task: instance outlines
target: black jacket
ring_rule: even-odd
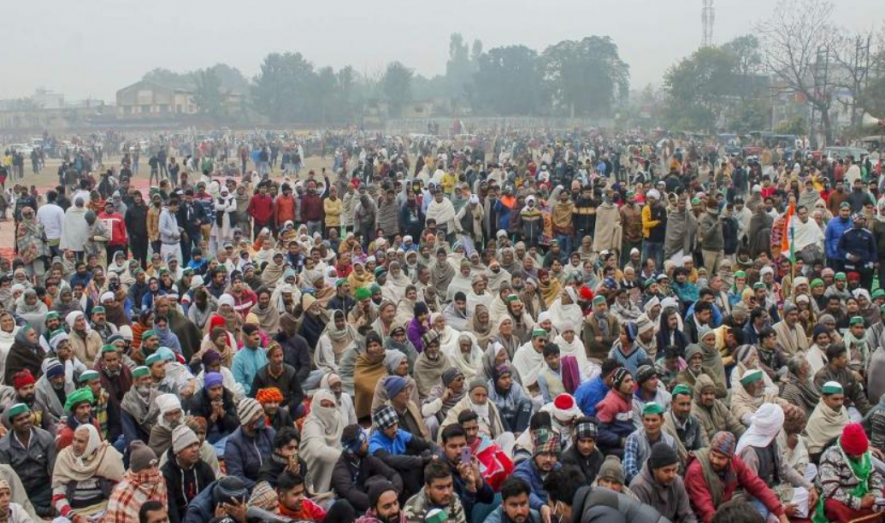
[[[184,519],[189,502],[216,480],[214,472],[208,464],[201,460],[191,469],[186,471],[181,469],[173,455],[171,448],[167,452],[167,461],[161,468],[161,472],[166,482],[168,505],[168,515],[170,523],[178,523]]]
[[[281,406],[287,407],[290,413],[295,411],[304,401],[304,395],[295,368],[283,362],[283,370],[280,376],[275,378],[270,375],[269,370],[270,365],[266,365],[257,372],[251,388],[250,396],[254,398],[259,390],[264,388],[275,387],[279,389],[284,399],[284,403]]]
[[[588,457],[584,457],[578,452],[576,447],[572,445],[561,455],[560,462],[564,465],[573,465],[580,468],[586,479],[586,485],[590,485],[595,479],[605,459],[601,451],[597,449]]]
[[[646,505],[623,494],[604,488],[581,487],[575,494],[572,504],[572,523],[671,523],[650,505]]]
[[[299,383],[303,383],[308,377],[311,370],[311,365],[310,348],[305,338],[299,334],[295,334],[288,336],[282,332],[275,335],[275,340],[280,343],[284,350],[284,362],[296,369],[296,373]]]
[[[346,499],[357,511],[362,512],[370,508],[369,498],[367,492],[371,482],[385,478],[391,482],[398,492],[402,492],[403,486],[401,477],[395,470],[376,457],[368,455],[364,457],[357,464],[349,460],[349,452],[342,452],[333,470],[331,481],[331,487],[339,498]]]
[[[212,412],[212,406],[209,398],[207,389],[204,387],[196,394],[190,398],[186,405],[186,410],[189,415],[196,416],[201,416],[205,418],[207,422],[207,437],[215,441],[234,432],[240,425],[240,421],[236,414],[236,409],[233,399],[232,393],[228,390],[224,389],[222,398],[223,404],[224,416],[218,419],[214,424],[210,424],[210,416]]]
[[[137,240],[147,241],[148,235],[146,223],[149,207],[143,203],[140,205],[136,205],[128,206],[124,220],[128,236],[134,241]]]

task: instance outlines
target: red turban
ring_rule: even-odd
[[[25,386],[35,383],[35,379],[30,370],[26,369],[14,374],[12,381],[14,389],[18,390]]]
[[[840,441],[842,448],[848,455],[855,456],[863,455],[869,448],[869,440],[861,424],[859,423],[851,423],[846,425],[841,436]]]
[[[580,296],[583,301],[592,301],[594,297],[593,291],[589,288],[583,285],[580,289]]]
[[[210,331],[214,328],[220,328],[225,329],[226,325],[225,319],[218,314],[212,316],[209,323],[210,325]]]
[[[269,402],[282,403],[284,399],[279,389],[275,387],[271,387],[269,388],[260,389],[257,393],[256,396],[257,401],[262,404]]]

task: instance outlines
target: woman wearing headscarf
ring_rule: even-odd
[[[377,381],[385,376],[386,370],[384,363],[385,350],[381,338],[377,333],[371,331],[366,335],[365,350],[357,356],[354,366],[354,401],[357,417],[361,419],[371,414],[371,405]]]
[[[39,338],[35,330],[28,324],[19,329],[15,336],[15,340],[8,352],[0,351],[0,369],[3,373],[5,384],[13,385],[13,376],[22,370],[28,370],[36,379],[42,375],[41,363],[45,357],[45,353],[39,342]]]
[[[780,381],[779,388],[780,392],[780,396],[792,404],[802,408],[806,416],[810,416],[813,411],[819,402],[820,396],[812,381],[813,375],[811,371],[811,366],[803,356],[791,358],[787,363],[787,373]]]
[[[17,316],[27,323],[33,326],[37,332],[38,336],[42,333],[45,316],[48,312],[48,308],[45,303],[39,300],[35,289],[26,289],[23,294],[16,304],[15,312]]]
[[[326,326],[318,342],[314,357],[314,362],[317,368],[329,372],[337,372],[342,356],[347,349],[358,342],[360,336],[354,327],[346,321],[344,311],[336,310],[331,313],[332,319]]]
[[[73,296],[73,292],[70,287],[64,286],[59,291],[59,295],[58,299],[53,301],[52,307],[52,311],[57,312],[59,316],[63,318],[67,316],[70,312],[82,310],[80,304]]]
[[[441,349],[444,354],[448,354],[448,352],[453,347],[457,345],[458,332],[446,324],[444,316],[439,313],[431,313],[430,320],[431,328],[437,332],[440,336],[439,340]]]
[[[343,383],[341,377],[335,373],[326,373],[320,381],[319,389],[331,391],[335,397],[336,403],[341,413],[342,418],[346,426],[358,423],[351,395],[343,390]]]
[[[503,423],[497,406],[491,397],[491,392],[489,388],[489,383],[481,379],[474,379],[467,388],[467,394],[458,402],[450,408],[440,427],[440,432],[448,426],[457,423],[458,415],[465,410],[471,410],[478,415],[479,431],[491,439],[495,439],[506,433],[506,429]],[[519,387],[515,383],[513,387]]]
[[[16,243],[18,256],[23,262],[29,275],[43,276],[44,271],[43,258],[49,254],[48,248],[46,243],[43,225],[36,218],[34,209],[30,207],[23,207],[21,211],[21,219],[18,223],[16,230]]]
[[[171,330],[169,326],[169,320],[165,317],[155,315],[153,329],[159,340],[161,347],[168,347],[178,354],[182,354],[182,347],[178,338]]]
[[[361,259],[358,259],[353,262],[353,269],[347,277],[349,283],[352,291],[355,292],[359,288],[364,288],[368,289],[374,282],[374,274],[373,274],[365,269],[365,260]]]
[[[547,310],[554,324],[554,327],[558,329],[562,323],[569,322],[573,325],[580,325],[584,318],[584,314],[578,303],[577,291],[571,286],[564,288],[560,294],[559,298],[555,300]]]
[[[309,481],[315,493],[324,493],[329,491],[332,473],[342,451],[341,437],[345,424],[341,411],[338,406],[335,394],[329,390],[321,389],[315,393],[311,402],[310,412],[307,416],[302,427],[302,435],[299,448],[300,454],[307,464],[309,472]]]
[[[71,347],[77,359],[87,365],[91,365],[99,353],[103,343],[98,333],[92,330],[84,314],[78,311],[75,311],[68,314],[65,320],[68,325]]]
[[[407,358],[409,366],[409,375],[413,372],[415,364],[419,354],[412,343],[408,338],[406,334],[406,325],[395,321],[391,324],[389,336],[383,337],[385,350],[389,351],[394,350],[402,352]]]
[[[121,282],[123,281],[124,277],[131,278],[129,274],[129,266],[124,251],[116,251],[112,259],[109,263],[107,269],[108,276],[112,273],[117,275]]]
[[[56,511],[63,516],[72,520],[77,516],[86,517],[96,514],[106,509],[108,501],[108,495],[112,489],[124,476],[122,457],[107,441],[101,441],[98,431],[92,424],[83,424],[74,431],[74,443],[60,451],[56,458],[52,479],[53,501]]]
[[[381,286],[383,298],[396,303],[404,297],[406,293],[406,288],[412,285],[412,281],[406,276],[401,267],[401,264],[397,261],[393,261],[389,263],[388,274],[385,283]]]
[[[12,314],[8,312],[3,312],[0,316],[0,361],[5,361],[6,357],[16,340],[18,333],[21,329],[16,323]]]
[[[456,292],[463,292],[466,296],[472,292],[472,281],[471,266],[469,260],[461,260],[459,267],[459,271],[454,275],[449,283],[448,287],[444,290],[444,294],[439,294],[447,296],[445,301],[452,301]]]
[[[484,351],[487,347],[493,335],[493,326],[488,309],[482,305],[478,305],[475,310],[469,326],[471,332],[475,337],[480,349]]]
[[[548,271],[544,269],[540,269],[538,272],[538,289],[544,302],[545,306],[549,308],[555,300],[559,297],[562,290],[562,284],[555,278],[551,277]]]
[[[511,361],[517,350],[522,343],[521,337],[516,336],[514,329],[515,322],[511,315],[506,315],[498,319],[492,333],[491,344],[499,343],[507,353],[509,362]]]
[[[447,261],[445,249],[441,248],[436,250],[436,257],[433,263],[428,266],[430,270],[431,283],[436,290],[439,296],[447,296],[447,291],[452,281],[456,274],[455,268]]]

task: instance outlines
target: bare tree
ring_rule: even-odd
[[[835,85],[850,92],[852,97],[846,99],[838,98],[839,103],[850,110],[852,128],[858,124],[863,111],[867,109],[869,102],[867,98],[867,87],[873,63],[873,31],[852,35],[846,35],[839,37],[835,40],[832,56],[836,66],[831,77]]]
[[[761,51],[765,67],[781,85],[782,89],[802,95],[820,115],[826,145],[833,141],[833,126],[830,113],[835,96],[836,86],[830,79],[830,64],[835,43],[835,28],[829,23],[833,10],[833,5],[825,0],[780,0],[771,17],[756,24],[756,31],[762,41]]]

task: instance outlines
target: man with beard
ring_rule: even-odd
[[[560,437],[555,431],[544,429],[538,429],[533,435],[533,450],[532,458],[521,462],[514,471],[512,477],[519,478],[528,483],[531,489],[530,500],[530,507],[539,511],[544,521],[549,521],[553,513],[552,509],[548,503],[548,495],[545,486],[545,480],[551,472],[557,470],[562,466],[559,462],[560,446]]]
[[[433,460],[424,469],[424,487],[407,501],[403,509],[407,523],[425,523],[426,518],[433,509],[441,509],[447,514],[449,523],[467,523],[465,513],[459,498],[455,495],[451,470],[448,465],[438,460]]]
[[[19,476],[38,515],[45,518],[53,515],[51,482],[55,463],[56,451],[54,437],[48,432],[32,425],[32,412],[26,403],[17,403],[8,409],[6,417],[13,428],[0,441],[0,463],[10,465]]]
[[[159,411],[157,422],[150,431],[149,445],[156,455],[160,456],[166,452],[171,447],[172,439],[172,431],[184,422],[184,411],[177,396],[170,394],[162,394],[156,398],[156,403]]]
[[[283,428],[274,435],[273,442],[273,452],[268,460],[265,460],[260,469],[257,483],[267,482],[274,489],[277,485],[278,480],[283,472],[287,471],[293,474],[306,475],[308,471],[305,460],[299,454],[300,437],[298,431],[291,426]]]
[[[342,433],[342,443],[344,448],[333,470],[331,485],[333,490],[340,499],[346,499],[357,511],[372,511],[374,506],[371,499],[374,486],[380,483],[390,485],[390,489],[398,493],[402,492],[403,486],[401,477],[395,470],[376,457],[369,455],[368,450],[369,446],[368,439],[359,425],[348,425]]]
[[[79,381],[81,387],[87,387],[92,390],[95,401],[93,410],[93,414],[99,426],[99,431],[103,439],[115,443],[122,433],[122,426],[120,417],[120,413],[116,405],[111,405],[109,399],[109,393],[103,389],[101,385],[99,372],[91,369],[80,374]]]
[[[285,427],[293,426],[293,422],[288,410],[284,408],[280,408],[280,404],[284,402],[284,398],[277,387],[260,388],[256,394],[256,398],[261,405],[264,412],[267,426],[272,428],[277,431]]]
[[[542,523],[540,513],[530,507],[529,501],[531,490],[528,484],[520,478],[510,477],[503,484],[501,490],[502,503],[486,518],[485,523]]]
[[[127,444],[135,440],[148,441],[152,429],[157,420],[159,410],[155,400],[161,393],[152,385],[153,379],[148,368],[143,365],[132,370],[133,385],[123,398],[121,402],[121,418],[125,440]]]
[[[355,523],[406,523],[405,514],[400,509],[400,505],[398,500],[399,492],[395,485],[388,481],[384,480],[379,480],[371,485],[368,491],[367,500],[368,508],[363,516],[357,519]]]
[[[172,437],[172,447],[168,454],[168,460],[160,469],[167,486],[167,498],[169,517],[169,523],[178,523],[184,519],[189,504],[195,497],[211,483],[215,481],[215,473],[207,463],[201,459],[200,451],[201,447],[199,439],[192,429],[185,425],[180,425],[173,430]]]
[[[710,447],[696,451],[690,460],[685,473],[685,487],[695,513],[703,523],[711,523],[717,507],[731,499],[738,488],[743,489],[747,495],[758,501],[761,506],[756,508],[766,517],[770,514],[778,519],[780,523],[788,523],[784,508],[776,496],[763,481],[735,456],[735,439],[733,434],[726,432],[718,432],[711,440]]]
[[[838,382],[844,390],[845,401],[844,405],[851,413],[854,418],[865,415],[871,408],[859,375],[849,368],[849,354],[847,348],[842,344],[830,344],[826,351],[828,363],[814,375],[814,385],[820,391],[826,382]]]
[[[95,400],[91,389],[87,388],[82,388],[76,390],[67,396],[65,404],[66,421],[59,429],[56,441],[56,447],[59,452],[72,444],[74,439],[74,433],[80,425],[89,424],[94,425],[97,430],[98,425],[93,415],[93,405]]]
[[[459,497],[465,513],[472,514],[475,506],[479,503],[489,505],[494,502],[495,494],[493,489],[484,479],[480,470],[481,465],[475,455],[470,454],[469,461],[465,462],[462,453],[467,446],[466,432],[461,425],[450,425],[443,430],[441,436],[442,446],[439,459],[450,466],[452,470],[453,483],[455,494]],[[476,428],[478,432],[478,423]]]
[[[436,447],[430,442],[403,430],[399,429],[398,416],[392,406],[384,405],[374,411],[372,415],[372,422],[375,429],[369,439],[369,452],[397,471],[403,479],[405,493],[414,493],[419,491],[421,479],[420,474],[421,468],[433,459],[432,454]]]
[[[630,484],[631,491],[643,502],[653,507],[665,517],[675,523],[697,523],[697,519],[691,508],[682,478],[679,477],[680,460],[676,452],[666,444],[658,443],[652,447],[649,458],[639,473]]]
[[[672,436],[676,443],[676,449],[683,463],[687,460],[689,454],[700,449],[708,446],[708,437],[698,420],[691,414],[692,402],[692,392],[686,385],[678,385],[673,389],[671,407],[664,415],[664,424],[662,428],[663,432]]]
[[[458,423],[463,429],[466,439],[467,446],[480,465],[480,474],[482,478],[494,491],[498,491],[503,481],[512,473],[514,466],[509,456],[494,442],[485,434],[480,431],[479,421],[477,412],[467,409],[458,414]]]
[[[67,399],[68,392],[73,392],[73,384],[70,385],[70,391],[66,385],[65,370],[64,364],[60,362],[57,358],[47,358],[42,365],[44,373],[36,384],[35,391],[35,400],[45,405],[48,413],[58,420],[65,416],[64,409],[64,405]],[[56,339],[63,337],[57,336]]]
[[[204,387],[188,401],[188,414],[194,416],[200,416],[206,419],[207,424],[206,438],[211,445],[223,440],[239,427],[239,421],[237,417],[232,393],[224,387],[222,374],[215,372],[208,372],[204,379]]]
[[[703,367],[703,350],[698,344],[690,344],[686,349],[685,354],[685,358],[687,365],[685,369],[679,372],[675,381],[676,385],[685,385],[689,390],[693,388],[699,376],[703,374],[710,376]],[[723,387],[716,384],[716,397],[721,399],[727,397],[727,390]]]
[[[306,497],[306,488],[303,476],[286,471],[281,474],[276,487],[276,491],[278,498],[278,505],[276,513],[293,521],[320,523],[327,519],[331,521],[353,521],[354,517],[353,510],[347,502],[335,502],[330,508],[328,512],[311,500]]]
[[[27,406],[31,413],[31,425],[38,427],[53,433],[59,420],[49,410],[43,401],[38,401],[36,397],[36,381],[30,371],[24,370],[17,373],[13,376],[12,383],[15,395],[4,407],[3,411],[7,411],[15,404],[23,404]],[[2,419],[5,427],[9,428],[11,422],[6,416]]]
[[[269,456],[273,451],[274,430],[266,426],[263,410],[257,400],[250,398],[244,398],[237,404],[237,413],[240,423],[240,427],[226,439],[224,454],[228,475],[237,476],[244,481],[249,488],[254,487],[259,475],[264,456]]]
[[[100,376],[100,382],[101,386],[108,394],[108,401],[119,413],[120,405],[124,396],[130,389],[132,385],[132,372],[127,366],[122,363],[122,357],[120,349],[115,345],[109,344],[102,347],[100,358],[96,366]]]

